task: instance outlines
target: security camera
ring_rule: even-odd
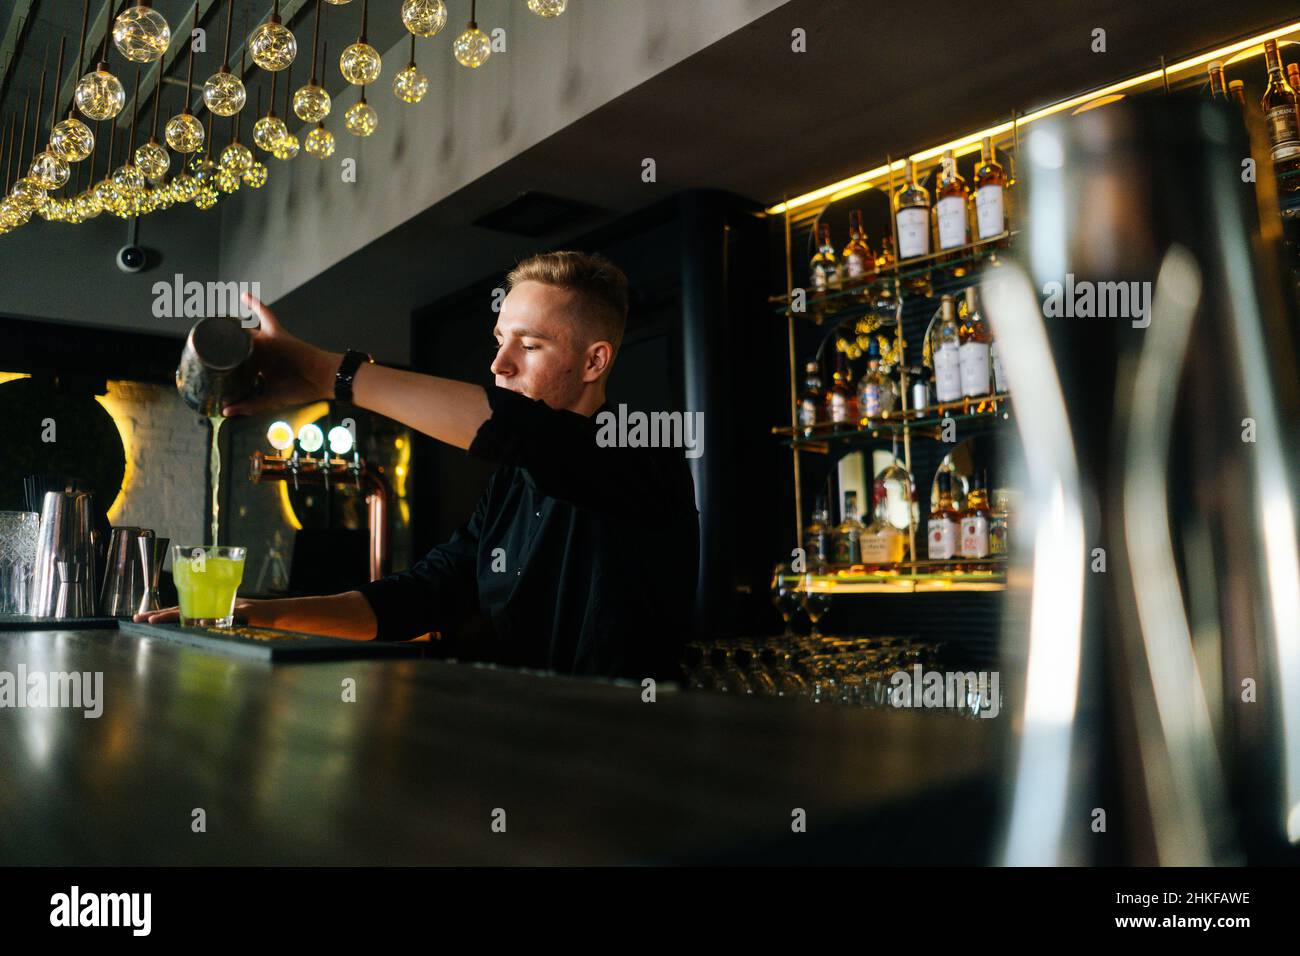
[[[119,270],[125,273],[137,273],[144,269],[146,262],[146,253],[141,247],[127,245],[118,250],[116,256],[116,265]]]

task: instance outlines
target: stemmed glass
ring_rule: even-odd
[[[799,581],[787,563],[778,563],[774,567],[770,586],[773,604],[781,615],[784,622],[784,638],[794,636],[792,625],[793,616],[800,606]]]
[[[810,637],[817,643],[825,639],[818,631],[818,623],[831,608],[832,595],[817,579],[814,573],[809,572],[802,576],[799,595],[804,611],[812,625]]]

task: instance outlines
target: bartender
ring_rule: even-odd
[[[234,615],[245,624],[363,640],[405,641],[432,632],[454,656],[577,674],[639,678],[672,674],[691,617],[698,566],[698,519],[692,479],[681,448],[603,447],[597,441],[596,413],[606,409],[606,385],[623,336],[627,312],[627,281],[621,270],[601,256],[563,250],[530,257],[512,270],[495,327],[494,385],[486,387],[385,367],[356,351],[330,353],[289,334],[265,305],[246,296],[261,322],[254,334],[253,360],[266,384],[257,396],[223,409],[225,416],[259,413],[331,398],[361,406],[498,465],[464,526],[409,569],[343,593],[328,596],[237,601]],[[178,619],[174,608],[140,616],[154,623]]]

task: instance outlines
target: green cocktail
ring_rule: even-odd
[[[181,626],[228,627],[233,626],[233,609],[238,587],[242,580],[246,549],[242,547],[208,547],[175,545],[172,550],[174,582],[178,593]]]

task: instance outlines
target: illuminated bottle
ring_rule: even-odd
[[[1297,120],[1296,103],[1296,93],[1287,81],[1277,48],[1276,40],[1265,40],[1265,59],[1268,72],[1268,84],[1261,100],[1261,107],[1266,119],[1271,147],[1271,156],[1276,170],[1282,171],[1297,167],[1300,156],[1300,124]]]
[[[982,139],[980,163],[974,174],[977,237],[981,240],[989,239],[1007,231],[1005,204],[1005,192],[1007,185],[1007,177],[1003,167],[998,163],[990,137]]]

